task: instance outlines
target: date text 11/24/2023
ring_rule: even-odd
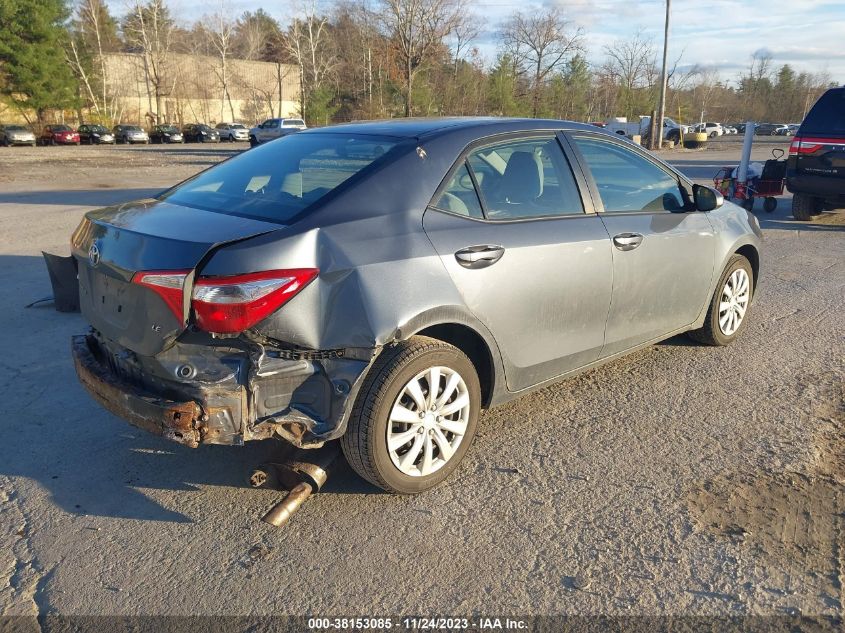
[[[309,618],[308,623],[309,630],[319,631],[338,630],[359,630],[436,631],[483,630],[525,630],[529,629],[527,620],[516,618],[484,617],[465,618],[461,617],[421,617],[415,616],[394,618],[388,617],[343,617]]]

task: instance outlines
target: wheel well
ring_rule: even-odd
[[[491,353],[485,341],[477,332],[466,326],[458,324],[447,323],[431,326],[416,333],[418,335],[430,337],[450,344],[461,350],[472,362],[478,374],[481,390],[482,407],[488,407],[492,396],[495,377]]]
[[[748,259],[751,265],[753,274],[753,284],[755,291],[758,280],[759,264],[759,253],[752,245],[746,245],[739,248],[735,253],[743,256]]]

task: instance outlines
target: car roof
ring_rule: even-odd
[[[454,132],[476,129],[488,134],[537,130],[560,129],[585,130],[594,131],[599,129],[592,125],[560,120],[520,118],[484,117],[446,117],[442,118],[409,118],[355,122],[323,128],[312,128],[299,134],[322,133],[345,133],[364,134],[402,138],[417,138],[437,136]]]

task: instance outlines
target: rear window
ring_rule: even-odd
[[[299,119],[287,119],[283,122],[283,126],[300,126],[304,125],[304,121]]]
[[[800,128],[802,134],[845,134],[845,89],[832,89],[827,92],[818,100],[809,113]]]
[[[202,173],[163,195],[162,199],[177,204],[228,214],[286,223],[317,201],[388,153],[397,144],[395,138],[346,134],[299,134],[282,138],[244,153]]]

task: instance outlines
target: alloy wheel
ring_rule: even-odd
[[[421,371],[402,388],[391,410],[387,427],[387,446],[393,465],[406,475],[417,477],[427,476],[442,468],[452,457],[465,436],[470,418],[470,396],[466,383],[458,372],[447,367],[438,366]]]
[[[747,310],[750,298],[750,279],[744,268],[738,268],[729,275],[722,292],[719,308],[719,326],[722,333],[726,336],[731,336],[739,329]]]

